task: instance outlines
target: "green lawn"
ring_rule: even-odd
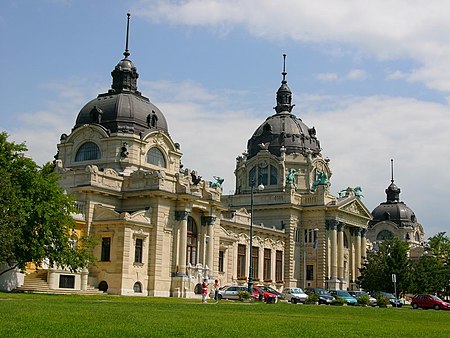
[[[18,294],[0,293],[0,337],[191,337],[376,337],[450,337],[450,312],[430,310],[413,310],[408,306],[402,309],[341,306],[294,305],[287,303],[269,304],[222,301],[218,304],[201,304],[200,300],[167,298],[100,296]]]

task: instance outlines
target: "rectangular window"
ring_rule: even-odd
[[[266,282],[267,281],[271,279],[271,249],[264,248],[264,265],[263,278]]]
[[[259,268],[258,270],[259,264],[259,248],[257,247],[252,247],[252,262],[253,274],[253,278],[258,277],[259,275]]]
[[[110,254],[111,238],[109,237],[104,237],[102,238],[101,253],[101,261],[110,261]]]
[[[75,276],[73,275],[60,275],[59,284],[59,288],[69,288],[74,289],[75,285]]]
[[[313,265],[307,265],[306,268],[306,280],[310,281],[314,279],[314,270]]]
[[[142,263],[143,244],[143,239],[139,238],[137,238],[135,242],[135,263]]]
[[[260,167],[259,170],[258,185],[262,184],[263,185],[267,186],[268,184],[268,168],[267,166],[263,168]]]
[[[271,165],[270,168],[270,185],[277,185],[277,181],[278,171],[276,167]]]
[[[279,250],[277,250],[276,253],[276,260],[275,273],[276,281],[282,281],[283,279],[282,271],[283,257],[283,252]]]
[[[219,252],[218,265],[218,271],[220,272],[224,272],[224,251],[220,250]]]
[[[246,274],[245,273],[245,260],[246,250],[246,246],[244,245],[239,244],[238,247],[237,267],[237,278],[244,278]]]

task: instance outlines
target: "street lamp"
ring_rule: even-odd
[[[251,189],[250,210],[250,226],[249,235],[250,239],[249,266],[248,290],[248,293],[249,291],[250,295],[253,295],[253,261],[252,257],[253,251],[252,241],[253,235],[253,201],[254,185],[255,181],[251,181]],[[264,185],[260,184],[259,186],[258,184],[258,190],[260,191],[264,190]]]

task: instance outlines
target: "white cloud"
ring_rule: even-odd
[[[450,81],[447,76],[450,65],[450,21],[447,16],[450,11],[450,2],[443,0],[422,1],[416,0],[409,1],[397,0],[363,1],[359,0],[341,1],[322,0],[310,1],[286,0],[281,3],[270,0],[191,0],[170,2],[159,0],[141,0],[135,9],[137,15],[145,16],[154,21],[167,21],[173,24],[213,28],[225,32],[242,27],[255,36],[273,40],[287,38],[301,42],[338,43],[365,54],[382,59],[413,59],[420,65],[415,71],[408,75],[411,81],[421,81],[431,88],[450,91]]]
[[[339,78],[338,74],[330,72],[331,73],[320,73],[315,75],[314,77],[320,81],[327,82],[334,82],[339,80]]]
[[[351,69],[346,76],[347,79],[350,80],[364,80],[368,77],[367,73],[364,70],[360,69]]]

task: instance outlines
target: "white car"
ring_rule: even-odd
[[[282,294],[284,298],[285,299],[293,304],[297,304],[298,302],[305,303],[308,297],[308,295],[300,288],[285,288],[282,293]]]
[[[245,286],[240,286],[232,285],[230,286],[222,288],[224,289],[219,290],[219,294],[218,296],[219,300],[224,299],[235,299],[235,300],[239,299],[238,293],[243,291],[247,291],[248,288]]]

